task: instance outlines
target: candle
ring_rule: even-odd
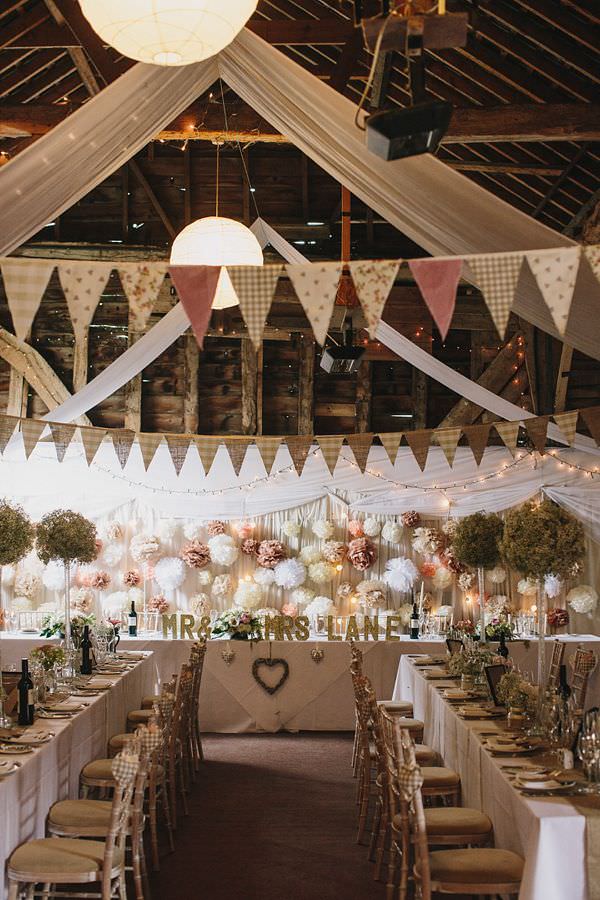
[[[424,579],[421,584],[421,587],[419,603],[419,613],[423,612],[422,611],[423,604],[424,600],[425,586]]]

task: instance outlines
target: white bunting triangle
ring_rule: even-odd
[[[578,271],[581,251],[580,245],[566,248],[527,252],[526,257],[529,265],[559,333],[563,336],[566,329]]]
[[[342,269],[342,263],[287,264],[286,270],[313,330],[317,342],[322,346],[325,341],[337,293],[338,285]]]
[[[394,283],[400,264],[400,260],[357,260],[348,263],[356,291],[365,316],[370,337],[374,340],[377,327],[380,321],[386,302]]]
[[[587,245],[583,247],[584,254],[597,280],[600,281],[600,245],[596,244],[594,245]]]
[[[523,262],[524,253],[513,253],[500,256],[492,254],[473,257],[468,260],[469,267],[477,284],[481,291],[500,338],[504,339],[512,305]]]
[[[58,272],[62,288],[66,298],[76,340],[81,340],[85,334],[86,329],[90,324],[113,267],[113,262],[76,261],[58,262]]]
[[[8,304],[11,313],[16,336],[21,340],[25,340],[29,332],[56,263],[24,258],[8,258],[1,261],[2,276]]]
[[[130,322],[130,329],[135,332],[143,332],[146,327],[166,274],[168,264],[164,262],[130,262],[120,264],[118,268],[119,277],[124,291],[129,302]]]
[[[283,264],[260,266],[228,266],[227,271],[240,304],[240,310],[248,331],[249,336],[256,350],[260,349],[265,322],[270,309],[279,277],[283,269]]]

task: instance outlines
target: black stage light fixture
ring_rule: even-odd
[[[366,119],[367,146],[370,151],[387,161],[409,157],[427,153],[435,153],[450,123],[452,112],[452,104],[444,101],[432,101],[417,104],[409,108],[388,109],[374,113]]]
[[[328,374],[345,375],[349,375],[354,374],[357,370],[361,359],[365,351],[365,347],[353,346],[353,334],[352,323],[350,319],[345,332],[344,344],[331,346],[324,349],[321,358],[320,365]]]

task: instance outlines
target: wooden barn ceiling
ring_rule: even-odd
[[[455,113],[438,158],[494,194],[551,227],[585,241],[598,240],[600,125],[597,6],[590,0],[448,0],[448,10],[469,12],[469,33],[466,47],[426,53],[427,95],[452,102]],[[225,141],[220,152],[220,212],[248,223],[259,213],[311,258],[337,258],[341,243],[340,187],[229,90],[217,84],[167,127],[147,148],[29,242],[20,252],[39,255],[118,255],[125,258],[166,256],[173,236],[190,220],[214,213],[215,141]],[[447,416],[470,422],[481,420],[482,410],[456,405],[458,399],[371,342],[358,379],[330,378],[320,372],[309,327],[292,293],[276,297],[262,353],[253,361],[235,315],[216,322],[201,360],[185,338],[147,370],[139,384],[127,388],[90,414],[96,423],[159,430],[197,430],[208,433],[382,430],[438,425]],[[0,0],[0,162],[7,162],[132,65],[100,42],[83,18],[76,0]],[[446,342],[442,343],[413,284],[397,285],[386,309],[386,319],[438,357],[511,400],[540,412],[597,402],[600,367],[513,317],[510,346],[499,343],[482,299],[473,289],[461,288],[455,320]],[[372,59],[353,23],[353,4],[345,0],[261,0],[250,27],[311,72],[356,102],[362,93]],[[73,390],[73,336],[60,286],[52,281],[33,328],[32,343]],[[102,301],[90,331],[88,378],[115,359],[129,340],[126,304],[117,278]],[[422,255],[423,251],[353,197],[351,239],[352,256]],[[411,104],[404,55],[395,51],[379,60],[370,108]],[[43,405],[7,367],[0,366],[0,393],[6,410],[40,413]],[[0,323],[12,328],[4,294],[0,289]],[[165,296],[155,314],[162,315],[173,301]],[[366,11],[377,12],[378,3],[364,3]]]

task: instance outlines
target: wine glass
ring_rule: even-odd
[[[586,713],[577,745],[577,754],[583,765],[587,781],[584,792],[595,794],[600,793],[600,716],[597,710]]]

